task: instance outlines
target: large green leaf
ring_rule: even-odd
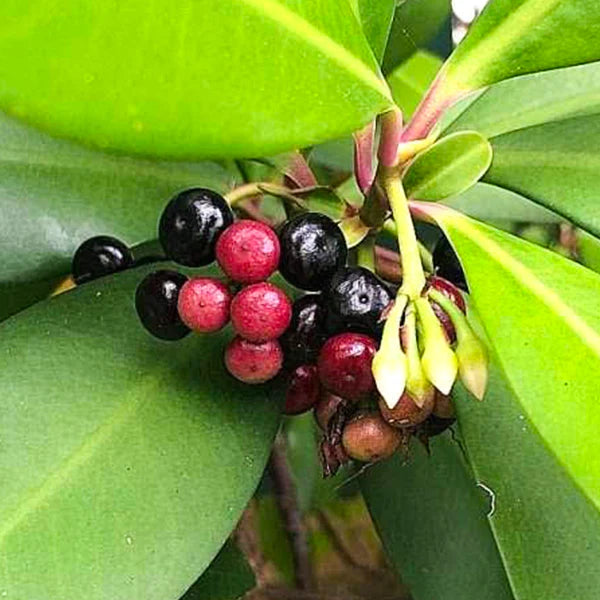
[[[598,150],[600,143],[600,114],[551,122],[499,136],[493,139],[494,159],[491,168],[485,177],[486,181],[512,190],[545,206],[595,234],[600,234],[600,204],[598,200],[600,192],[600,154]]]
[[[6,0],[0,4],[0,54],[5,57],[0,66],[0,108],[48,131],[108,149],[149,155],[188,158],[267,155],[291,148],[305,146],[358,129],[390,104],[389,94],[372,53],[347,0],[181,0],[175,3],[164,0],[130,0],[125,4],[117,0],[81,4],[78,0]]]
[[[408,196],[424,200],[439,200],[463,192],[478,182],[490,166],[492,159],[492,149],[488,141],[477,132],[459,132],[443,138],[416,157],[409,167],[404,178],[404,185]]]
[[[590,64],[536,73],[507,80],[491,86],[475,97],[459,102],[457,107],[451,110],[454,116],[453,122],[445,121],[449,131],[476,130],[490,139],[509,132],[551,121],[589,114],[600,113],[600,61]]]
[[[460,385],[454,389],[461,428],[471,465],[478,481],[487,488],[494,509],[489,521],[516,599],[563,600],[567,598],[582,600],[595,600],[600,586],[600,573],[596,567],[600,549],[600,515],[557,461],[551,450],[540,437],[534,424],[527,417],[523,408],[523,401],[506,382],[497,367],[493,364],[488,389],[483,402],[477,403]],[[542,379],[546,372],[537,374]]]
[[[600,35],[600,4],[595,0],[492,0],[470,29],[469,33],[445,64],[413,122],[404,135],[405,140],[424,136],[447,108],[457,99],[474,90],[505,79],[534,72],[588,63],[600,60],[600,46],[594,42]]]
[[[473,303],[509,383],[520,401],[522,411],[531,421],[548,447],[574,483],[596,508],[600,508],[600,409],[596,398],[600,381],[600,315],[597,308],[600,291],[600,276],[576,263],[559,255],[472,220],[443,206],[427,203],[415,203],[413,209],[434,219],[445,231],[458,253],[466,272]]]
[[[408,464],[397,453],[393,458],[368,469],[360,480],[362,490],[388,555],[417,600],[512,600],[512,594],[486,516],[489,509],[489,501],[484,493],[478,489],[459,447],[447,434],[432,440],[430,458],[419,444],[413,444]]]
[[[461,90],[472,90],[517,75],[596,61],[600,59],[600,47],[594,41],[600,34],[600,4],[595,0],[492,0],[471,28],[468,35],[455,51],[447,64],[446,84]]]
[[[352,6],[362,25],[363,30],[377,60],[381,62],[385,50],[396,7],[396,0],[379,0],[375,2],[371,0],[350,0]]]
[[[395,13],[383,62],[383,69],[385,73],[389,73],[413,54],[416,50],[425,48],[430,40],[439,32],[443,24],[449,19],[451,11],[450,0],[403,0],[398,3],[398,7]]]
[[[191,336],[176,344],[156,341],[139,326],[132,300],[135,287],[148,268],[140,268],[84,285],[75,290],[39,304],[0,325],[0,438],[2,442],[0,453],[0,592],[8,598],[44,600],[119,599],[177,600],[195,580],[223,544],[261,476],[278,421],[280,407],[272,388],[245,386],[233,380],[224,369],[221,352],[229,333],[205,337]]]
[[[435,55],[425,51],[418,51],[393,71],[387,78],[395,102],[401,109],[405,119],[410,118],[442,65],[442,60]]]
[[[133,245],[156,236],[157,222],[164,205],[176,191],[191,186],[206,186],[223,193],[234,183],[234,175],[215,163],[184,163],[151,161],[112,156],[89,150],[72,143],[56,140],[29,127],[24,126],[0,114],[0,253],[0,319],[47,294],[59,278],[69,272],[71,257],[76,247],[89,236],[100,234],[114,235]]]
[[[443,203],[472,217],[487,222],[498,222],[503,221],[547,224],[556,223],[561,220],[558,215],[512,191],[489,184],[479,182],[461,194],[445,199]]]
[[[237,600],[255,586],[255,577],[244,556],[233,541],[229,540],[213,560],[210,565],[200,578],[192,586],[180,600]]]

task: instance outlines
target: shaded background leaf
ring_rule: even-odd
[[[136,285],[150,268],[139,268],[93,282],[35,306],[1,324],[0,381],[4,396],[0,408],[0,477],[4,484],[0,504],[0,587],[7,597],[46,599],[66,598],[113,599],[140,597],[159,600],[178,599],[208,565],[226,539],[260,479],[278,422],[280,405],[271,386],[252,387],[236,382],[224,369],[221,352],[230,332],[205,337],[191,336],[173,346],[150,338],[137,321],[132,299]]]

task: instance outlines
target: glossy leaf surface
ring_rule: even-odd
[[[261,476],[278,422],[280,407],[273,388],[244,386],[227,375],[222,362],[222,347],[231,333],[202,337],[192,336],[173,344],[154,340],[140,327],[132,302],[135,286],[150,268],[141,268],[91,283],[35,306],[0,325],[0,385],[4,393],[0,409],[0,471],[4,489],[0,499],[0,590],[9,598],[33,598],[37,600],[120,599],[177,600],[207,567],[229,534]]]
[[[492,159],[492,150],[488,141],[476,132],[460,132],[445,137],[423,152],[412,162],[404,178],[405,189],[408,196],[424,200],[439,200],[463,192],[476,183],[488,169]]]
[[[142,160],[112,156],[47,136],[0,115],[0,137],[2,141],[0,157],[0,293],[5,300],[0,304],[0,318],[47,294],[59,278],[69,272],[72,255],[77,246],[90,236],[102,234],[114,235],[131,245],[156,237],[158,219],[165,205],[174,193],[191,186],[204,186],[225,193],[234,183],[235,175],[216,163],[182,163]]]
[[[412,444],[410,460],[406,464],[398,453],[393,457],[368,469],[361,479],[361,487],[387,553],[416,600],[512,600],[512,596],[494,540],[486,518],[489,507],[488,499],[477,487],[457,443],[446,434],[432,440],[430,458],[418,443]]]
[[[263,156],[292,148],[306,146],[356,130],[389,105],[389,94],[368,44],[347,0],[185,0],[175,3],[159,0],[131,0],[125,6],[117,0],[83,4],[75,0],[23,2],[8,0],[0,4],[1,23],[0,54],[12,57],[0,64],[0,108],[57,135],[76,139],[107,149],[165,157],[193,158],[235,156]]]
[[[493,364],[488,389],[483,402],[477,402],[460,386],[454,388],[462,434],[476,478],[488,491],[494,509],[489,521],[516,599],[542,598],[560,600],[571,597],[586,600],[595,600],[600,584],[600,575],[595,567],[600,549],[600,515],[581,492],[576,483],[560,465],[552,452],[538,434],[536,427],[523,410],[524,398],[517,395],[506,381],[497,367]]]
[[[490,139],[503,134],[552,121],[590,114],[600,113],[600,62],[595,62],[590,64],[536,73],[504,81],[489,87],[475,98],[460,102],[454,110],[458,111],[447,131],[475,130]]]
[[[415,211],[427,214],[443,228],[460,256],[467,277],[473,303],[508,382],[520,400],[523,414],[528,417],[558,462],[592,505],[600,509],[600,443],[597,433],[600,426],[600,410],[596,401],[600,375],[600,316],[597,310],[597,300],[600,294],[600,276],[576,263],[559,255],[474,221],[440,205],[421,203],[414,206]]]
[[[551,122],[506,134],[493,139],[494,159],[491,169],[485,176],[486,181],[512,190],[551,209],[596,235],[600,234],[600,206],[598,199],[600,192],[600,180],[598,176],[600,168],[600,114]]]

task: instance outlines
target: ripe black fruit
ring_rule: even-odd
[[[384,324],[380,321],[382,313],[393,299],[392,293],[386,285],[368,269],[361,267],[344,267],[335,273],[324,293],[327,300],[327,327],[330,333],[337,333],[345,331],[355,331],[378,337],[382,330]]]
[[[308,294],[293,302],[292,317],[289,327],[280,339],[285,357],[285,367],[293,369],[304,364],[315,364],[321,348],[328,337],[325,331],[325,318],[326,312],[320,295],[314,294]]]
[[[79,284],[96,279],[100,277],[126,269],[133,264],[133,256],[128,246],[116,238],[109,236],[97,236],[89,239],[79,246],[74,255],[72,263],[72,272],[75,283]]]
[[[436,275],[445,279],[453,283],[465,291],[469,291],[464,273],[457,256],[446,237],[442,236],[435,246],[433,253],[433,259]]]
[[[186,336],[191,331],[180,319],[178,311],[178,299],[180,290],[187,280],[186,276],[175,271],[165,270],[160,270],[146,276],[137,287],[135,298],[135,305],[140,320],[146,329],[155,337],[165,340],[178,340]]]
[[[308,213],[299,216],[286,223],[280,233],[281,254],[280,265],[280,272],[290,283],[301,289],[316,291],[323,289],[336,270],[345,264],[348,252],[343,233],[333,220],[326,216],[318,213]]]
[[[202,188],[193,188],[182,192],[173,198],[166,207],[161,217],[159,225],[159,239],[168,257],[178,263],[188,266],[197,267],[209,264],[215,260],[215,247],[218,237],[227,227],[233,223],[233,214],[225,199],[216,192]]]

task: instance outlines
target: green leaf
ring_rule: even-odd
[[[600,142],[600,114],[551,122],[499,136],[493,139],[494,158],[492,166],[485,177],[485,181],[514,191],[560,214],[594,234],[600,234],[600,207],[598,200],[600,181],[598,174],[600,167],[600,154],[598,150]]]
[[[279,419],[280,405],[269,386],[251,387],[236,382],[224,369],[221,352],[230,332],[206,337],[190,336],[176,345],[154,340],[139,324],[132,302],[135,286],[150,268],[140,268],[99,280],[39,304],[1,324],[0,384],[3,394],[0,406],[0,470],[3,488],[0,505],[0,592],[9,598],[115,600],[135,598],[175,600],[186,591],[222,546],[255,488],[262,473]]]
[[[372,53],[347,0],[182,0],[176,3],[160,0],[128,0],[126,8],[116,0],[82,4],[76,0],[58,2],[9,0],[0,4],[0,55],[12,58],[0,64],[0,108],[52,133],[121,152],[180,158],[263,156],[323,141],[358,129],[391,104],[389,94]]]
[[[0,303],[0,319],[45,296],[54,286],[59,278],[69,272],[72,255],[78,245],[91,235],[106,234],[113,235],[132,245],[155,237],[158,220],[164,206],[175,192],[190,186],[206,186],[223,193],[234,184],[234,175],[215,163],[183,163],[143,160],[112,156],[53,138],[22,125],[0,114],[0,231],[0,294],[4,300]]]
[[[600,112],[600,61],[590,64],[538,73],[512,79],[491,86],[475,97],[458,103],[462,109],[451,123],[447,131],[476,130],[489,139],[513,131],[552,121]]]
[[[492,158],[492,149],[488,141],[482,136],[476,132],[459,132],[445,137],[417,156],[410,166],[405,176],[404,181],[406,192],[409,197],[425,200],[439,200],[463,192],[476,183],[489,168]]]
[[[517,395],[503,377],[497,366],[492,364],[488,391],[483,402],[477,403],[460,385],[454,389],[461,429],[470,462],[477,478],[493,497],[494,509],[489,521],[516,598],[529,598],[595,600],[600,584],[600,574],[596,568],[600,547],[600,515],[557,461],[552,452],[538,434],[536,424],[529,420],[523,408],[524,398]],[[544,371],[536,374],[540,378],[547,377]]]
[[[488,222],[504,221],[548,224],[560,222],[560,217],[543,207],[512,191],[489,184],[480,182],[458,195],[445,199],[443,204],[474,218]]]
[[[396,0],[379,0],[375,2],[372,0],[350,0],[356,15],[362,25],[363,30],[377,60],[381,62],[388,39],[396,7]]]
[[[245,558],[233,541],[228,540],[217,556],[213,560],[208,568],[199,579],[184,595],[180,600],[237,600],[255,586],[255,577]]]
[[[405,119],[410,118],[442,65],[442,59],[426,51],[417,51],[411,57],[392,72],[387,79],[395,102],[401,109]]]
[[[488,499],[478,488],[456,442],[446,434],[432,440],[430,458],[420,444],[412,444],[408,464],[397,454],[388,460],[369,468],[361,478],[361,487],[388,556],[417,600],[512,600],[512,596],[495,543],[486,518],[489,507]]]
[[[577,230],[577,251],[582,264],[595,271],[600,273],[600,240],[593,236],[583,230]]]
[[[600,411],[597,400],[597,391],[600,384],[600,316],[597,310],[597,303],[600,296],[600,276],[576,263],[559,255],[472,220],[440,205],[415,203],[413,209],[434,219],[449,237],[459,256],[466,273],[473,303],[509,383],[520,400],[522,411],[531,421],[545,443],[573,481],[596,509],[600,508],[600,441],[597,433],[600,427]]]
[[[518,75],[592,62],[600,59],[600,47],[594,41],[600,34],[600,4],[595,0],[492,0],[470,29],[469,33],[448,61],[443,86],[462,91],[473,90]]]
[[[439,32],[443,25],[450,17],[451,9],[449,0],[405,0],[398,3],[398,8],[395,14],[383,62],[383,69],[386,74],[391,72],[399,65],[405,61],[416,51],[425,47],[430,40]]]

